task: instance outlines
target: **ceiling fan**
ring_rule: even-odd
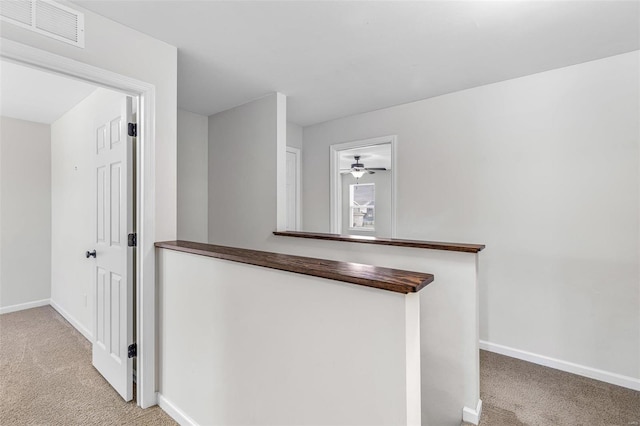
[[[343,169],[339,172],[342,174],[351,174],[357,179],[361,178],[365,174],[373,174],[377,171],[384,171],[388,169],[384,168],[366,168],[363,163],[359,163],[360,155],[354,155],[355,163],[351,164],[351,169]]]

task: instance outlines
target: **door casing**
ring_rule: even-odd
[[[331,233],[338,234],[342,233],[342,193],[340,169],[340,152],[346,150],[376,145],[391,144],[391,177],[392,181],[391,186],[391,237],[396,238],[396,219],[397,169],[397,135],[390,135],[368,139],[334,144],[329,147],[330,153],[330,204],[331,214],[330,219]]]

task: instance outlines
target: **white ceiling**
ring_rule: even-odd
[[[0,61],[0,115],[40,123],[51,124],[94,91],[97,87],[79,81],[4,61]]]
[[[340,169],[351,169],[351,164],[355,163],[354,156],[359,154],[360,158],[359,162],[368,168],[376,168],[383,167],[391,170],[391,144],[381,144],[340,151],[339,154]]]
[[[241,2],[199,1],[109,1],[77,0],[77,4],[178,47],[178,101],[181,108],[207,116],[278,90],[288,96],[289,121],[305,125],[430,97],[640,49],[640,1],[435,1],[413,2],[395,1],[379,2],[361,1],[349,2],[287,1]]]

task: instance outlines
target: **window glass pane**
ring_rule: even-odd
[[[352,206],[354,202],[355,203],[360,206],[367,205],[375,205],[375,184],[351,184],[352,192]]]
[[[353,230],[375,231],[375,184],[354,184],[350,185],[349,227]]]

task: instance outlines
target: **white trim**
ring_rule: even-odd
[[[0,308],[0,314],[10,313],[38,307],[45,306],[50,304],[50,299],[41,299],[43,300],[34,301],[3,307]]]
[[[640,378],[636,378],[581,365],[513,348],[481,340],[480,345],[481,349],[544,366],[586,377],[608,383],[638,391],[640,391]]]
[[[93,343],[93,334],[89,329],[84,326],[74,317],[65,310],[58,304],[53,300],[51,299],[49,305],[54,309],[63,317],[79,332],[90,342]]]
[[[342,143],[334,144],[329,147],[330,153],[330,215],[331,233],[337,234],[341,234],[342,224],[342,197],[338,196],[341,192],[341,184],[339,160],[339,152],[345,150],[375,145],[391,144],[391,177],[392,181],[391,185],[392,189],[391,199],[391,237],[396,238],[397,173],[397,135],[386,136],[373,138]]]
[[[301,150],[298,148],[287,146],[285,151],[288,153],[293,153],[296,157],[296,222],[295,231],[299,231],[302,230],[301,199]]]
[[[191,426],[198,426],[198,424],[191,418],[180,409],[162,395],[163,394],[158,393],[157,396],[158,405],[171,417],[182,426],[188,425]]]
[[[139,148],[137,176],[138,187],[136,204],[138,205],[137,224],[138,241],[136,267],[137,275],[137,337],[138,351],[137,364],[138,374],[137,403],[143,409],[156,404],[156,338],[155,319],[156,315],[155,300],[155,251],[154,247],[155,235],[155,86],[151,84],[106,70],[62,56],[6,39],[0,37],[0,57],[5,60],[91,83],[127,94],[138,97]]]
[[[410,293],[405,295],[405,334],[406,356],[406,387],[407,421],[407,426],[419,426],[422,424],[421,417],[422,406],[421,389],[421,360],[420,319],[420,297],[419,293]]]
[[[141,93],[138,102],[138,127],[140,131],[137,138],[139,150],[136,179],[137,189],[137,207],[136,228],[138,244],[136,248],[137,294],[137,372],[138,376],[137,387],[138,396],[137,404],[144,409],[157,404],[156,395],[156,312],[155,257],[155,118],[155,88],[151,85],[151,89]]]
[[[466,407],[463,408],[463,421],[476,425],[478,425],[480,421],[481,417],[482,409],[482,400],[479,399],[477,405],[475,409],[473,409]]]

